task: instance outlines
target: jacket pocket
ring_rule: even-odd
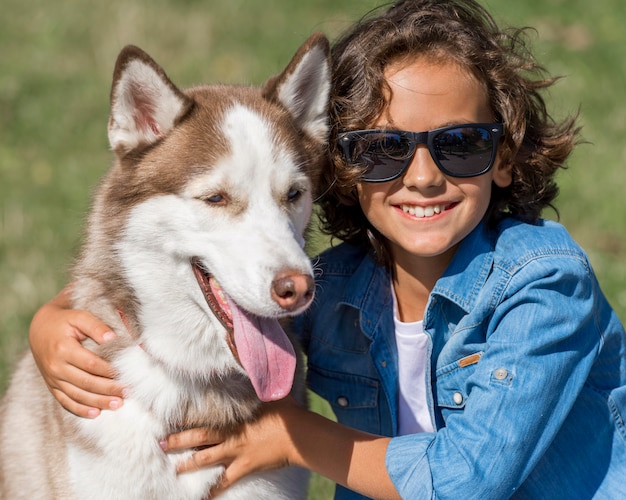
[[[467,380],[475,371],[482,355],[481,351],[464,357],[437,370],[436,375],[437,399],[438,406],[442,409],[455,410],[461,410],[464,408],[469,395]]]
[[[338,421],[343,424],[363,431],[380,434],[380,421],[378,404],[379,390],[379,382],[369,378],[343,373],[333,372],[315,367],[309,366],[307,377],[308,387],[329,403]]]

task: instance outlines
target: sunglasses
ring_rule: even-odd
[[[347,163],[365,168],[360,180],[366,182],[387,182],[402,176],[410,164],[418,145],[426,144],[432,158],[439,169],[445,174],[452,177],[473,177],[489,172],[495,161],[498,142],[503,133],[504,126],[500,123],[472,123],[444,127],[429,131],[421,132],[375,129],[350,131],[339,134],[338,143]]]

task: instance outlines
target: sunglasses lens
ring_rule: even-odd
[[[482,127],[460,127],[446,130],[436,135],[433,139],[431,152],[437,162],[447,174],[454,176],[465,177],[480,175],[489,169],[494,158],[496,139],[489,128]]]
[[[379,130],[366,130],[347,132],[340,137],[339,144],[342,148],[348,163],[364,168],[361,180],[367,182],[385,182],[400,177],[409,164],[418,144],[427,144],[432,158],[443,173],[453,177],[471,177],[481,175],[490,169],[495,159],[498,140],[504,131],[501,123],[494,124],[471,124],[448,127],[426,132],[414,132]]]
[[[413,149],[410,141],[398,133],[378,131],[367,131],[363,132],[357,132],[349,138],[348,159],[351,163],[360,165],[366,168],[361,180],[368,181],[379,181],[393,179],[401,173],[407,161],[410,157]]]

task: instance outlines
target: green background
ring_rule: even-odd
[[[259,84],[284,67],[299,45],[313,31],[321,30],[333,38],[379,2],[348,0],[248,0],[208,1],[193,0],[93,1],[3,0],[0,19],[0,393],[5,389],[13,361],[27,346],[27,329],[33,313],[68,281],[67,269],[79,245],[81,230],[92,189],[111,161],[106,135],[112,66],[121,47],[129,43],[139,45],[156,59],[180,87],[209,82]],[[589,254],[603,289],[622,320],[626,320],[626,177],[623,172],[626,158],[626,2],[618,0],[552,0],[491,0],[484,2],[502,25],[532,26],[537,30],[531,37],[537,59],[553,74],[565,77],[545,96],[557,118],[579,112],[586,144],[579,146],[569,163],[570,168],[559,175],[561,194],[557,201],[560,219]],[[328,482],[315,479],[310,498],[330,498],[332,489]],[[316,400],[313,404],[322,411],[328,411]],[[551,211],[544,216],[556,218]]]

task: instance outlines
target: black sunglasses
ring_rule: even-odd
[[[365,182],[386,182],[401,177],[409,166],[419,144],[426,144],[437,167],[445,174],[452,177],[473,177],[489,172],[495,161],[498,142],[503,133],[503,123],[472,123],[449,126],[423,132],[414,132],[378,129],[349,131],[339,134],[338,144],[347,162],[351,164],[366,167],[360,179]]]

